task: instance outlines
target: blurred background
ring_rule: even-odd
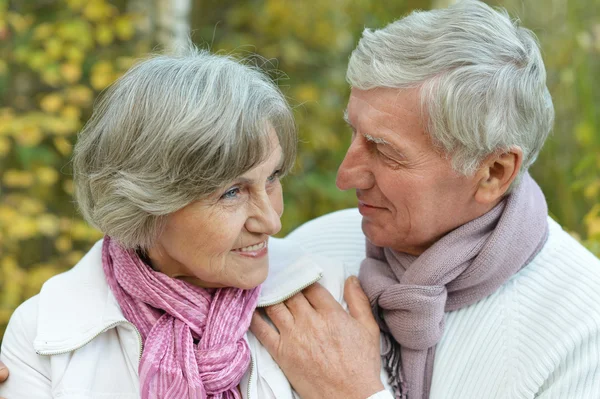
[[[447,6],[450,0],[247,0],[0,0],[0,340],[14,307],[38,292],[45,279],[74,265],[101,234],[90,227],[79,217],[72,199],[73,185],[69,160],[76,135],[90,115],[95,97],[138,59],[149,52],[172,48],[192,33],[193,41],[204,48],[242,56],[256,52],[270,60],[265,66],[272,71],[295,110],[301,141],[295,173],[284,180],[285,194],[284,235],[303,222],[327,212],[357,205],[354,194],[337,190],[333,181],[351,135],[341,118],[350,91],[345,79],[346,62],[364,27],[379,28],[413,10]],[[505,7],[539,36],[548,72],[548,83],[556,109],[556,126],[532,171],[545,192],[552,216],[596,254],[600,254],[600,19],[600,0],[501,0],[486,3]],[[274,68],[286,73],[274,74]]]

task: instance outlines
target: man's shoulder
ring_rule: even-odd
[[[361,227],[362,217],[355,207],[326,214],[303,224],[293,231],[286,237],[297,243],[306,251],[310,253],[341,261],[348,266],[350,272],[357,271],[358,266],[365,256],[365,238]]]
[[[585,247],[553,221],[549,221],[550,229],[548,240],[538,255],[525,267],[510,280],[505,291],[510,293],[516,305],[524,326],[531,324],[527,320],[534,321],[533,325],[542,326],[550,331],[554,328],[558,335],[578,330],[600,334],[600,278],[600,260],[589,251]]]
[[[571,235],[564,230],[557,222],[549,218],[549,235],[546,243],[538,255],[532,259],[531,263],[525,267],[522,274],[527,275],[545,274],[552,275],[558,274],[566,279],[561,282],[564,284],[569,283],[578,285],[582,282],[584,275],[588,277],[589,283],[594,284],[600,284],[600,260]]]

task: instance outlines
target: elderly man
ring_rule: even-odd
[[[366,29],[349,62],[347,77],[352,89],[345,117],[352,131],[352,142],[338,171],[337,184],[341,190],[355,189],[359,209],[334,213],[304,225],[289,236],[310,251],[340,258],[350,263],[363,259],[358,276],[380,327],[383,366],[389,377],[389,390],[398,398],[600,398],[600,262],[549,218],[543,194],[528,173],[552,127],[554,111],[546,83],[546,72],[534,34],[511,20],[504,11],[496,11],[479,1],[464,1],[446,9],[414,13],[377,31]],[[363,345],[378,345],[373,337],[374,321],[365,314],[365,307],[350,309],[357,322],[349,317],[318,286],[266,311],[278,330],[255,316],[252,330],[267,347],[302,398],[389,398],[378,378],[379,366]],[[366,240],[366,256],[356,234],[360,218]]]

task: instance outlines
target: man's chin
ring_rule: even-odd
[[[381,239],[386,236],[382,228],[378,226],[373,222],[364,217],[363,217],[361,226],[363,233],[369,242],[379,247],[383,247],[386,243]]]

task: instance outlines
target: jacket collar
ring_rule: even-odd
[[[106,281],[102,266],[102,240],[100,240],[91,249],[71,270],[51,278],[43,285],[40,295],[38,314],[38,327],[34,345],[36,352],[47,355],[72,351],[83,346],[108,329],[127,322],[115,298]],[[290,240],[271,238],[269,242],[269,274],[262,288],[258,306],[265,306],[281,302],[321,278],[323,272],[316,261],[306,254]]]

